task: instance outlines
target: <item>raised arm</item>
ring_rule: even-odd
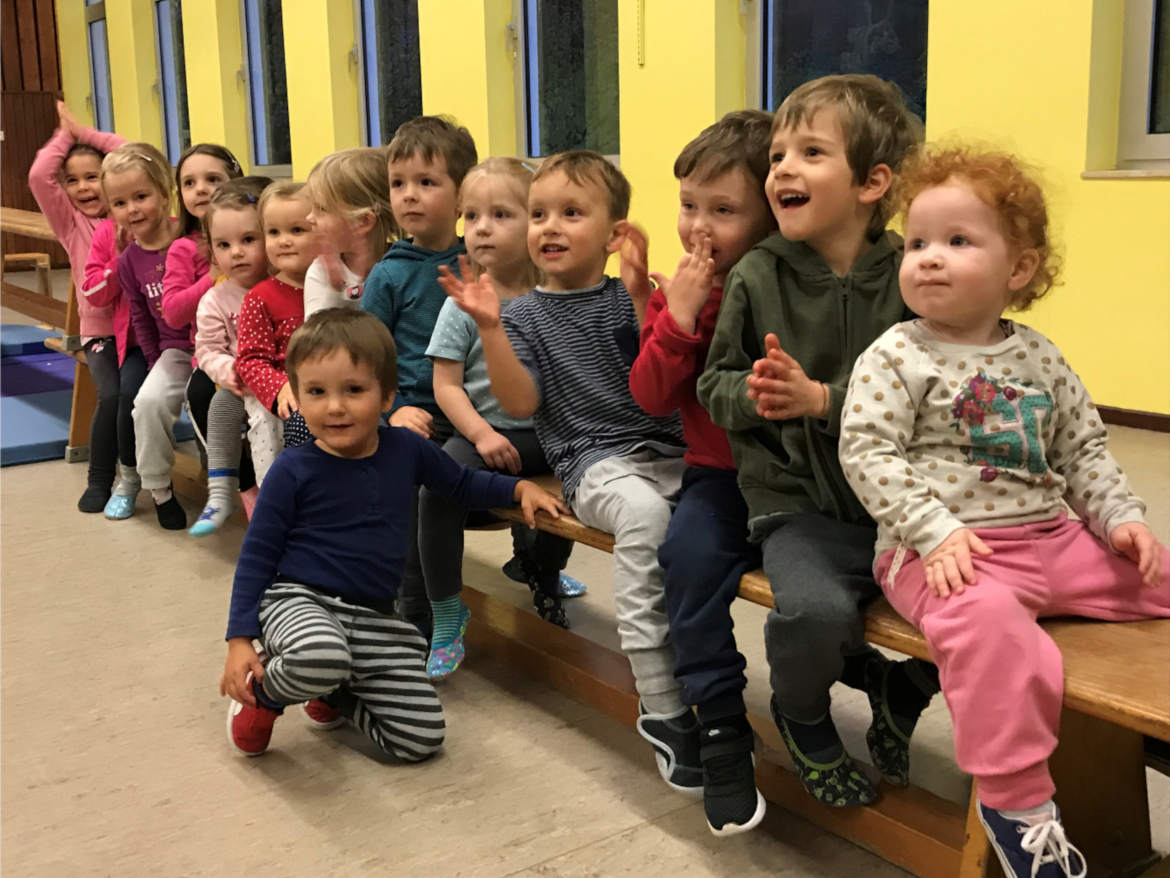
[[[72,134],[64,128],[57,128],[47,142],[39,149],[29,170],[28,185],[39,207],[55,236],[62,240],[69,234],[76,219],[77,212],[61,183],[60,176],[67,152],[74,142]]]

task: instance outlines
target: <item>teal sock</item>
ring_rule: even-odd
[[[454,640],[459,632],[462,603],[460,596],[456,595],[448,599],[432,602],[431,606],[433,619],[432,646],[443,646]]]

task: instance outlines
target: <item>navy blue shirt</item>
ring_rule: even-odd
[[[380,428],[378,448],[372,456],[355,460],[329,454],[312,443],[282,451],[265,477],[239,557],[232,590],[227,638],[260,636],[259,607],[264,590],[281,578],[303,583],[352,603],[378,608],[387,606],[396,596],[406,556],[415,486],[422,485],[470,509],[513,506],[516,478],[485,471],[473,471],[458,464],[436,445],[404,428]]]

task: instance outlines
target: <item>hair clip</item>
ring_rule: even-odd
[[[531,173],[536,173],[536,168],[524,160],[520,160],[520,164],[527,170]]]
[[[133,153],[133,155],[141,159],[149,162],[154,163],[153,158],[147,154],[138,152]]]
[[[258,199],[254,194],[248,193],[245,197],[248,202],[252,204],[257,203]]]

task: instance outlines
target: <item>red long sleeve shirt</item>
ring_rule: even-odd
[[[273,277],[260,282],[246,294],[238,316],[238,344],[236,366],[238,374],[251,393],[270,410],[280,390],[288,380],[285,370],[285,359],[291,334],[304,322],[304,304],[303,289],[289,285]]]
[[[662,290],[656,290],[650,298],[641,333],[640,352],[630,371],[629,386],[633,398],[649,415],[661,417],[679,411],[687,448],[685,459],[688,465],[734,470],[736,466],[725,431],[713,423],[709,415],[697,399],[696,388],[697,379],[704,369],[722,298],[722,287],[715,287],[697,318],[695,335],[682,331],[668,310]]]

